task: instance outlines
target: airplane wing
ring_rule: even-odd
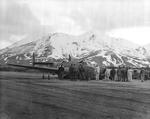
[[[50,67],[44,67],[30,66],[24,65],[12,64],[8,64],[6,65],[12,66],[25,68],[39,70],[40,71],[52,73],[58,74],[58,68]]]

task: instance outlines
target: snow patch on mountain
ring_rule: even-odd
[[[49,61],[54,60],[67,59],[70,54],[73,58],[80,59],[86,59],[92,64],[97,64],[110,66],[111,65],[117,66],[120,65],[144,66],[149,65],[149,61],[147,59],[149,53],[147,51],[148,48],[143,47],[143,48],[126,40],[117,38],[110,37],[105,34],[98,33],[94,33],[90,32],[79,36],[74,36],[66,34],[60,33],[48,34],[42,37],[35,40],[35,39],[30,42],[24,43],[20,41],[16,46],[15,44],[12,46],[7,48],[0,51],[0,62],[2,63],[11,62],[15,63],[20,63],[25,62],[31,64],[32,62],[32,53],[35,52],[37,61]]]

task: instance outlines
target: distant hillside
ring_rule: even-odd
[[[28,42],[24,42],[25,38],[24,40],[14,44],[6,49],[0,50],[0,62],[1,64],[10,63],[27,64],[31,64],[32,60],[32,53],[34,52],[36,55],[37,61],[50,61],[55,60],[66,59],[70,55],[74,58],[80,59],[81,58],[85,59],[91,62],[92,63],[96,63],[100,65],[115,65],[115,66],[123,64],[133,66],[145,66],[149,65],[149,58],[148,60],[149,54],[148,49],[140,47],[126,40],[122,39],[111,38],[111,37],[104,35],[96,33],[88,33],[78,36],[72,36],[67,34],[59,33],[53,33],[55,34],[51,34],[45,35],[45,36],[35,40],[28,40]]]

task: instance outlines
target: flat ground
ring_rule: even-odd
[[[122,82],[100,81],[65,81],[67,80],[61,81],[54,78],[50,80],[45,79],[45,80],[41,79],[41,73],[30,73],[8,72],[0,72],[0,119],[150,119],[150,81],[142,82],[135,80],[131,82]]]

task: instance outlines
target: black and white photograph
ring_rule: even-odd
[[[0,0],[0,119],[150,119],[150,0]]]

